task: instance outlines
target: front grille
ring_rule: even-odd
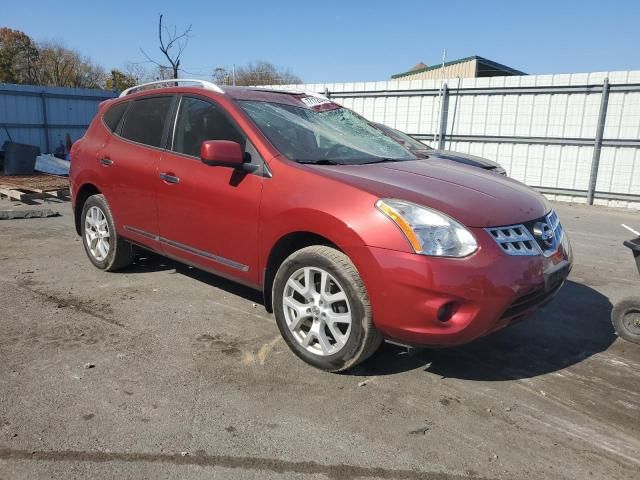
[[[502,249],[509,255],[536,255],[540,253],[536,245],[537,245],[530,233],[524,225],[515,225],[504,227],[492,228],[486,229]]]
[[[556,252],[562,240],[563,230],[556,213],[553,210],[544,217],[521,224],[507,226],[493,227],[485,229],[492,237],[505,253],[509,255],[521,256],[525,255],[529,256],[533,256],[542,254],[548,256]]]

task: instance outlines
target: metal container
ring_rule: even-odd
[[[3,148],[5,152],[4,157],[4,166],[3,170],[5,175],[27,175],[33,173],[35,166],[36,158],[40,153],[39,147],[13,142],[5,142]]]

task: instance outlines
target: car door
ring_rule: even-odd
[[[117,231],[122,235],[152,248],[159,249],[158,237],[159,233],[156,198],[158,164],[162,153],[168,122],[174,96],[163,96],[145,97],[131,102],[124,116],[122,123],[101,154],[100,162],[105,172],[108,187],[107,198],[116,222]]]
[[[258,219],[263,180],[262,168],[252,172],[226,167],[205,165],[200,159],[200,147],[204,140],[228,140],[240,143],[245,152],[246,160],[264,167],[258,153],[237,125],[220,105],[209,99],[186,95],[180,98],[177,108],[173,135],[169,142],[169,147],[163,154],[159,164],[157,195],[161,248],[166,255],[177,258],[250,285],[259,284],[258,259]]]

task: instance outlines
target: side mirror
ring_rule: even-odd
[[[242,166],[244,159],[244,154],[242,150],[241,145],[236,142],[224,140],[209,140],[203,142],[201,146],[201,159],[203,163],[212,166],[226,166],[236,168]]]

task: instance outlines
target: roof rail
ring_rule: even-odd
[[[180,86],[177,84],[184,83],[193,83],[197,84],[203,88],[209,90],[224,94],[225,92],[217,85],[207,81],[195,79],[172,79],[168,80],[162,80],[150,82],[134,86],[124,90],[120,93],[119,98],[135,92],[148,86],[154,85],[158,85],[167,84],[167,86]]]

